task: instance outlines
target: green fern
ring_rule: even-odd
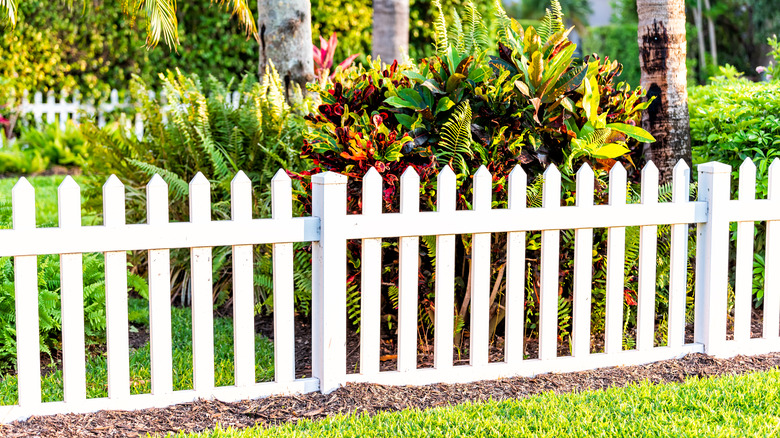
[[[434,0],[433,3],[438,12],[438,16],[434,23],[434,45],[436,54],[442,57],[445,55],[449,47],[449,42],[445,19],[440,0]]]
[[[456,109],[448,121],[442,126],[441,139],[438,145],[437,158],[441,165],[449,165],[459,173],[468,175],[470,170],[465,161],[464,156],[474,158],[474,152],[471,146],[472,141],[471,136],[471,124],[472,116],[471,107],[469,101],[465,99]]]
[[[547,8],[544,16],[541,21],[541,23],[537,32],[541,40],[542,44],[546,43],[554,34],[565,29],[562,10],[561,6],[558,0],[551,0],[551,9]]]

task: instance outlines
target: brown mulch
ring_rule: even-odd
[[[558,393],[619,387],[646,380],[657,384],[683,381],[688,377],[705,377],[746,373],[771,369],[780,365],[780,352],[759,356],[718,359],[702,354],[691,354],[681,359],[669,360],[641,366],[616,367],[562,374],[546,374],[531,378],[523,377],[484,381],[467,384],[439,384],[417,387],[412,386],[396,387],[371,384],[349,384],[327,395],[316,393],[288,396],[278,396],[232,403],[201,400],[191,403],[164,408],[135,411],[102,411],[97,413],[31,417],[28,421],[0,425],[0,436],[11,438],[35,436],[46,437],[127,437],[180,432],[197,432],[214,428],[218,423],[224,427],[272,426],[305,419],[317,419],[336,414],[349,413],[362,413],[373,414],[384,411],[396,411],[408,408],[424,409],[472,401],[515,399],[550,391]]]
[[[81,175],[82,172],[80,168],[76,167],[67,167],[58,165],[54,165],[44,171],[30,174],[6,173],[0,173],[0,179],[13,178],[27,177],[46,176],[67,175],[76,176]]]

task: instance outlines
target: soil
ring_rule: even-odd
[[[229,403],[203,400],[164,408],[154,408],[135,411],[101,411],[95,413],[32,417],[26,421],[0,425],[0,436],[10,438],[36,436],[41,437],[131,437],[182,432],[198,432],[214,428],[218,423],[223,427],[273,426],[305,419],[317,419],[336,414],[359,413],[373,414],[384,411],[396,411],[408,408],[426,409],[472,401],[519,399],[549,391],[560,393],[605,389],[646,381],[657,384],[682,382],[689,377],[705,377],[739,374],[767,370],[780,366],[780,352],[758,356],[718,359],[702,354],[692,354],[680,359],[668,360],[646,365],[608,368],[563,374],[547,374],[529,378],[520,377],[463,384],[441,384],[397,387],[372,384],[349,384],[327,395],[319,393],[273,397]],[[311,324],[309,320],[298,317],[296,321],[296,377],[311,377]],[[349,329],[347,345],[347,373],[359,371],[359,334]],[[395,345],[390,333],[383,333],[381,367],[383,371],[396,369]],[[256,331],[273,339],[273,318],[261,317],[256,319]],[[433,352],[423,345],[418,355],[418,367],[433,366]],[[491,345],[490,361],[503,360],[503,339],[497,337]],[[138,348],[148,341],[148,333],[140,330],[131,332],[131,346]],[[761,336],[761,314],[753,314],[752,337]],[[535,358],[536,344],[535,339],[526,339],[526,354]],[[567,341],[560,341],[558,355],[568,355]],[[454,351],[455,365],[468,363],[468,357],[461,357]],[[594,337],[592,351],[598,351],[600,338]],[[686,336],[688,343],[693,339],[690,329]]]
[[[0,179],[25,177],[65,175],[77,176],[81,174],[81,169],[77,167],[68,167],[57,165],[55,165],[41,172],[27,174],[5,173],[0,173]]]

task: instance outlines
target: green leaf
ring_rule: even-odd
[[[398,113],[395,116],[398,122],[403,126],[408,129],[411,129],[411,127],[414,122],[415,118],[406,114]]]
[[[426,78],[420,74],[416,72],[408,70],[407,70],[402,73],[402,74],[408,78],[418,82],[423,82],[427,79]]]
[[[443,97],[443,98],[439,100],[434,114],[438,114],[443,111],[446,111],[453,107],[455,104],[452,100],[447,97]]]
[[[620,123],[612,123],[606,125],[606,127],[625,134],[630,137],[642,142],[651,143],[657,141],[650,133],[643,129],[639,127],[631,125]]]
[[[400,97],[396,96],[391,96],[385,100],[385,104],[392,106],[396,108],[402,108],[419,109],[419,107],[413,102],[408,101]]]

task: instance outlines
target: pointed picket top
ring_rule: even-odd
[[[526,207],[527,187],[527,175],[521,165],[517,164],[510,173],[508,177],[508,207],[511,209],[522,209]]]
[[[312,176],[312,185],[345,185],[348,181],[348,177],[344,175],[330,171],[319,173]]]
[[[545,171],[543,174],[543,196],[542,207],[560,207],[561,189],[561,175],[556,166],[551,164]]]
[[[773,199],[777,200],[780,196],[780,159],[775,158],[769,167],[768,188],[768,199]]]
[[[754,200],[756,192],[756,174],[757,170],[755,165],[750,158],[745,158],[745,159],[739,168],[739,179],[738,200]]]
[[[680,159],[673,169],[673,202],[685,202],[689,201],[690,168],[686,162]]]
[[[81,192],[79,186],[73,178],[69,175],[63,181],[58,188],[59,224],[59,228],[69,228],[81,226],[81,201],[80,196]]]
[[[382,195],[382,190],[383,180],[381,174],[372,166],[363,177],[362,188],[362,214],[367,215],[377,215],[382,213],[382,204],[383,200]]]
[[[103,194],[103,215],[104,225],[108,227],[112,227],[124,225],[126,221],[125,192],[125,187],[119,179],[119,178],[112,174],[103,186],[102,190]]]
[[[609,205],[626,204],[627,188],[627,174],[623,165],[619,161],[613,165],[613,166],[609,173]]]
[[[576,206],[588,206],[593,205],[594,201],[595,175],[593,170],[588,163],[584,163],[576,173]]]
[[[420,178],[418,174],[412,166],[409,166],[403,173],[400,179],[401,194],[400,195],[400,212],[415,212],[419,211],[420,187]]]
[[[709,162],[698,165],[698,170],[700,173],[717,174],[731,174],[731,166],[726,164],[714,161]]]
[[[36,226],[35,189],[25,177],[21,177],[12,190],[12,203],[13,225],[14,229],[34,229]]]
[[[231,219],[234,221],[247,221],[252,219],[252,183],[248,176],[243,171],[239,171],[234,177],[231,182]]]
[[[190,222],[207,222],[211,220],[211,192],[210,183],[206,177],[199,171],[189,184],[189,202]]]
[[[652,161],[648,161],[648,162],[641,171],[641,201],[643,204],[648,203],[658,203],[659,185],[659,171]]]
[[[152,224],[165,224],[169,222],[168,201],[168,185],[160,175],[155,174],[146,186],[147,196],[147,223]]]
[[[487,210],[491,209],[492,203],[492,176],[488,169],[483,164],[473,176],[472,208],[475,210]]]
[[[292,217],[292,189],[291,180],[285,169],[280,169],[272,179],[271,185],[272,187],[272,217],[275,219],[283,219]]]
[[[437,211],[444,212],[456,211],[456,192],[457,180],[455,173],[449,165],[445,165],[438,174],[437,181]]]

